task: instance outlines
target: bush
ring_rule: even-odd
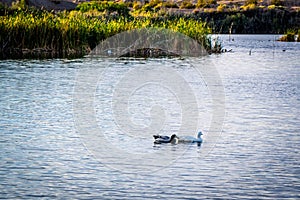
[[[250,5],[254,4],[255,6],[259,3],[258,2],[257,0],[246,0],[245,5]]]
[[[148,4],[149,6],[153,8],[157,6],[159,4],[163,2],[160,0],[151,0]]]
[[[220,4],[217,8],[218,13],[219,12],[223,12],[225,10],[226,6],[225,4]]]
[[[18,0],[14,2],[12,2],[12,7],[11,5],[12,9],[24,9],[28,6],[27,5],[25,0]]]
[[[282,0],[271,0],[271,4],[270,2],[271,5],[279,6],[283,6],[284,5]]]
[[[287,41],[291,42],[295,41],[295,34],[291,33],[289,33],[286,35]]]
[[[198,20],[191,19],[175,18],[170,19],[161,17],[159,18],[126,18],[122,17],[115,19],[108,18],[104,19],[97,17],[91,17],[79,11],[67,11],[54,13],[45,11],[35,14],[28,10],[21,10],[13,14],[0,17],[0,44],[6,44],[5,47],[0,48],[0,58],[9,58],[14,57],[19,58],[23,58],[31,56],[35,58],[40,57],[64,57],[72,55],[82,56],[97,45],[101,41],[115,34],[128,30],[139,28],[155,27],[157,28],[161,27],[182,33],[196,40],[203,45],[210,53],[215,46],[211,46],[208,34],[212,33],[205,23]],[[22,50],[28,50],[29,54],[25,54]],[[32,54],[36,50],[40,50],[36,54]]]
[[[217,1],[215,0],[208,0],[208,4],[217,4]]]
[[[153,12],[154,11],[154,7],[153,6],[149,4],[145,4],[141,9],[141,11],[146,12]]]
[[[139,2],[137,2],[135,3],[140,5],[136,7],[138,8],[136,9],[134,10],[138,10],[138,13],[145,12],[143,13],[154,12],[160,10],[161,7],[163,7],[163,2],[160,0],[151,0],[150,2],[145,4],[142,6],[143,5]]]
[[[165,2],[163,5],[167,8],[178,8],[178,5],[176,3],[170,2]]]
[[[296,42],[294,41],[300,42],[300,28],[299,30],[293,29],[289,29],[286,34],[279,39],[279,41],[292,42]]]
[[[249,4],[247,5],[241,6],[241,8],[245,11],[249,10],[253,10],[257,8],[258,7],[254,4]]]
[[[132,8],[135,10],[141,9],[142,7],[142,5],[140,1],[136,1],[135,3],[134,1]]]
[[[203,8],[212,7],[212,6],[217,4],[217,1],[215,0],[198,0],[196,6],[198,8]]]
[[[180,6],[181,9],[194,9],[196,6],[192,3],[191,2],[191,1],[186,0],[182,2]]]
[[[5,5],[0,2],[0,13],[1,17],[3,15],[5,15],[7,8]]]
[[[295,40],[295,36],[296,35],[292,34],[289,33],[285,35],[280,38],[279,41],[288,42],[294,42]]]
[[[274,5],[269,5],[268,8],[270,10],[272,10],[276,8],[276,6]]]
[[[206,6],[205,0],[198,0],[196,6],[198,8],[205,8]]]
[[[124,16],[128,16],[129,14],[129,10],[127,6],[123,3],[119,3],[104,1],[102,2],[86,2],[79,4],[76,8],[76,10],[83,12],[87,12],[91,10],[96,10],[100,12],[102,12],[106,11],[109,13],[117,12],[120,15]]]

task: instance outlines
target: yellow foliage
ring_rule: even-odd
[[[256,9],[258,7],[254,4],[250,4],[246,5],[239,7],[244,10],[244,11]]]
[[[223,12],[226,8],[226,5],[224,4],[220,4],[217,8],[218,13],[219,12]]]

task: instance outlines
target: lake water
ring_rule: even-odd
[[[198,58],[174,59],[120,60],[99,58],[95,59],[88,58],[72,60],[61,59],[45,60],[10,60],[0,61],[0,198],[17,199],[47,198],[72,199],[233,199],[300,199],[300,128],[299,124],[300,112],[300,43],[276,43],[277,35],[221,35],[221,39],[225,48],[231,52]],[[168,135],[172,134],[196,136],[198,130],[203,131],[203,142],[201,146],[194,144],[173,144],[154,145],[152,135],[157,133]]]

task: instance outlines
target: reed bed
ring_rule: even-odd
[[[289,29],[280,39],[279,37],[279,41],[286,42],[300,42],[300,29]]]
[[[106,17],[102,15],[90,15],[90,10],[85,12],[79,10],[59,12],[57,13],[31,9],[23,10],[19,9],[6,15],[0,16],[0,58],[30,58],[65,57],[80,57],[88,53],[98,44],[103,40],[111,36],[121,32],[138,28],[157,27],[165,28],[180,32],[196,40],[204,46],[210,51],[212,50],[211,42],[208,34],[212,33],[204,22],[193,19],[176,18],[170,19],[159,17],[154,18],[148,17],[136,18],[129,16]]]

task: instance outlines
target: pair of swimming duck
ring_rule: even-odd
[[[175,134],[173,134],[170,138],[169,136],[153,135],[154,139],[155,139],[154,143],[156,144],[169,143],[175,144],[180,143],[202,143],[202,139],[201,136],[203,135],[201,131],[199,131],[197,137],[197,138],[191,136],[187,136],[179,137]]]

